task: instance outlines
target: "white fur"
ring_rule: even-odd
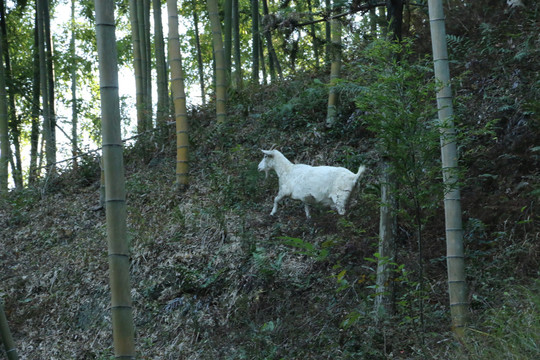
[[[522,7],[524,6],[522,0],[507,0],[506,2],[509,7]]]
[[[310,218],[309,203],[320,203],[336,210],[340,215],[344,215],[347,203],[353,189],[361,175],[365,170],[365,166],[361,166],[356,174],[343,167],[319,166],[312,166],[301,164],[292,164],[279,150],[262,150],[264,157],[258,166],[258,171],[265,171],[267,176],[270,170],[275,170],[279,178],[279,191],[274,200],[274,205],[270,215],[275,215],[279,201],[284,197],[289,196],[293,199],[304,201],[306,217]]]

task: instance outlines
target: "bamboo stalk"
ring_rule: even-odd
[[[447,248],[447,266],[450,307],[453,330],[459,337],[463,336],[468,316],[468,310],[467,291],[465,277],[465,270],[460,189],[458,183],[458,165],[456,137],[453,118],[452,94],[450,86],[450,77],[446,38],[444,12],[441,0],[428,0],[429,14],[432,43],[435,77],[441,86],[437,93],[438,114],[441,125],[441,150],[443,173],[443,179],[445,186],[444,198]]]
[[[207,5],[211,26],[213,39],[215,60],[216,82],[216,115],[218,123],[224,123],[226,119],[226,93],[227,87],[225,69],[225,58],[223,41],[217,0],[207,0]]]
[[[14,344],[7,320],[4,310],[3,302],[0,298],[0,333],[1,339],[4,344],[8,360],[18,360],[18,354]]]
[[[129,359],[135,359],[134,331],[129,272],[129,247],[127,239],[126,220],[125,185],[120,119],[118,87],[117,52],[115,36],[114,5],[113,0],[96,0],[95,4],[96,18],[96,30],[99,62],[102,127],[103,151],[103,161],[105,172],[106,204],[106,212],[108,247],[110,285],[111,289],[111,307],[114,349],[116,358]]]
[[[189,185],[189,180],[188,176],[189,168],[189,139],[188,134],[189,126],[187,117],[187,113],[185,89],[179,38],[178,26],[177,3],[173,0],[167,0],[169,35],[169,55],[171,72],[171,88],[173,97],[176,125],[177,150],[176,173],[176,186],[180,189],[184,188]]]

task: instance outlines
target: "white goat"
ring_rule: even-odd
[[[284,197],[289,196],[293,199],[300,200],[304,202],[306,216],[310,219],[310,214],[309,203],[320,203],[324,205],[329,206],[336,210],[340,215],[344,215],[346,206],[351,193],[359,178],[365,170],[365,166],[361,166],[356,174],[343,167],[321,166],[311,166],[303,164],[292,164],[279,150],[262,150],[264,156],[258,167],[258,171],[265,171],[267,177],[270,170],[275,170],[279,178],[279,191],[274,200],[274,205],[270,215],[275,215],[279,201]]]

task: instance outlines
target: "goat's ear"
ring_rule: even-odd
[[[273,156],[273,154],[272,150],[262,150],[261,148],[261,150],[265,155],[269,156]]]

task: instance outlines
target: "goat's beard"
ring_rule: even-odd
[[[267,179],[268,178],[269,170],[265,170],[265,179]]]

